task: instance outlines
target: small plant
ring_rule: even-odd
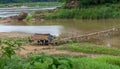
[[[64,58],[57,58],[52,56],[40,55],[42,56],[37,56],[34,58],[33,59],[30,63],[31,68],[30,66],[30,68],[35,69],[72,69],[73,65],[72,67],[72,61],[70,59]],[[28,67],[28,69],[29,69],[29,68]]]
[[[20,48],[22,44],[19,40],[0,40],[0,48],[2,52],[2,56],[8,56],[6,57],[11,58],[11,56],[15,54],[15,50],[21,49]]]
[[[24,19],[29,20],[33,18],[34,17],[30,14],[28,14],[28,16]]]
[[[107,57],[107,58],[103,56],[103,57],[90,58],[88,57],[64,57],[65,58],[61,57],[58,57],[46,55],[42,54],[43,55],[34,55],[34,54],[26,58],[22,58],[19,56],[12,56],[11,59],[5,57],[1,57],[0,60],[0,69],[120,69],[119,64],[119,57],[117,58],[115,58],[111,56]]]

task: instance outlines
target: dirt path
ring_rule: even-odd
[[[37,54],[42,53],[50,55],[59,55],[60,54],[72,56],[81,56],[94,57],[99,56],[99,54],[91,54],[79,52],[74,52],[63,50],[59,50],[55,49],[58,47],[52,46],[33,46],[27,45],[29,46],[22,46],[24,47],[19,50],[15,52],[17,53],[17,54],[22,56],[26,56],[30,54]],[[0,32],[0,38],[12,38],[17,37],[22,38],[26,37],[31,36],[31,34],[21,33],[19,33],[15,32],[17,33],[13,32],[6,33],[4,32]]]
[[[100,55],[96,54],[91,54],[79,52],[74,52],[63,50],[56,50],[56,47],[52,47],[51,45],[51,47],[47,46],[23,46],[23,49],[22,49],[18,51],[17,50],[17,54],[24,56],[26,56],[33,53],[36,54],[42,53],[50,55],[57,55],[62,54],[72,56],[83,56],[92,57],[96,57]]]

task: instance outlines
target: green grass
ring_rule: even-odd
[[[28,56],[27,58],[22,58],[18,56],[14,56],[10,59],[8,59],[4,57],[0,58],[0,69],[120,69],[120,65],[116,64],[113,64],[108,62],[98,61],[103,59],[105,59],[100,57],[94,58],[82,57],[72,58],[66,57],[62,58],[64,57],[60,57],[45,55],[30,55],[32,56]],[[55,67],[56,63],[59,66]],[[113,57],[109,57],[113,59],[115,58]],[[117,62],[119,61],[115,61],[113,62]],[[119,60],[118,58],[117,60]],[[50,64],[50,68],[49,66]],[[52,68],[51,66],[52,64]],[[45,61],[42,61],[43,60]]]
[[[29,20],[33,18],[34,17],[30,14],[28,14],[26,18],[24,19],[28,21]]]
[[[95,58],[95,60],[106,63],[114,65],[116,65],[120,66],[120,56],[102,56]]]
[[[80,43],[82,44],[76,43],[72,43],[74,44],[71,43],[69,44],[67,44],[58,48],[60,50],[66,50],[71,51],[78,52],[91,53],[100,54],[113,55],[120,56],[120,49],[116,48],[103,46],[99,46],[92,44],[84,44]]]
[[[112,65],[107,63],[103,63],[90,58],[76,58],[78,59],[74,59],[72,60],[76,63],[74,63],[75,67],[74,65],[75,68],[73,69],[115,69],[113,68],[117,69],[120,69],[120,67],[116,65]]]
[[[117,56],[100,56],[92,58],[88,57],[81,56],[73,57],[72,57],[68,55],[62,54],[50,56],[51,55],[39,54],[30,54],[29,56],[25,57],[22,56],[22,57],[15,55],[11,55],[11,58],[10,58],[6,56],[0,56],[0,69],[120,69],[120,49],[115,48],[111,48],[100,46],[98,46],[90,44],[85,44],[71,43],[73,44],[68,44],[65,46],[60,47],[59,49],[62,49],[75,51],[80,52],[78,51],[97,53],[102,53],[106,54],[115,55],[117,54]],[[14,45],[11,45],[12,43],[15,44],[14,43],[10,41],[11,44],[7,43],[8,45],[15,47]],[[16,40],[19,42],[23,41],[20,39],[13,39]],[[14,49],[12,48],[11,48],[9,49]]]
[[[29,35],[28,37],[20,38],[21,37],[9,38],[4,37],[6,38],[0,38],[0,40],[6,41],[4,40],[14,41],[18,41],[22,43],[22,45],[26,45],[29,44]]]
[[[120,3],[115,3],[117,4],[110,4],[98,5],[90,6],[86,8],[86,7],[77,8],[65,9],[60,9],[55,12],[56,13],[51,13],[46,16],[45,18],[48,19],[65,19],[63,18],[69,19],[73,18],[80,19],[102,19],[106,18],[104,19],[109,18],[120,18]]]

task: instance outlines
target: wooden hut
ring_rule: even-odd
[[[34,34],[34,35],[30,37],[29,42],[31,42],[38,41],[36,42],[40,45],[49,45],[54,38],[51,34],[36,34],[38,33]]]

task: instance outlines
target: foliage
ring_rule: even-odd
[[[53,2],[57,0],[0,0],[0,3],[19,3],[32,2]]]
[[[4,57],[0,58],[0,69],[120,69],[119,65],[117,65],[111,64],[107,62],[99,61],[100,60],[99,57],[95,58],[81,57],[74,58],[64,57],[65,58],[52,56],[44,55],[32,55],[26,58],[22,58],[18,56],[13,56],[12,55],[11,60]],[[110,57],[113,59],[114,59],[114,57]],[[115,60],[114,62],[116,62]]]
[[[120,2],[120,0],[77,0],[77,1],[79,5],[80,8],[81,6],[83,7],[86,6],[84,7],[92,5],[97,5],[109,3],[115,3]],[[60,2],[65,2],[66,4],[71,1],[76,1],[74,0],[57,0]]]
[[[12,56],[11,59],[9,59],[5,57],[1,57],[0,60],[0,69],[24,69],[26,66],[24,64],[25,61],[23,60],[18,56]]]
[[[33,6],[37,7],[41,6],[39,7],[44,6],[57,6],[61,5],[61,3],[55,2],[36,2],[30,3],[26,2],[28,3],[10,3],[4,4],[0,4],[0,7],[4,8],[2,7],[15,6],[17,7],[25,5],[26,6],[31,7],[35,7]]]
[[[120,2],[120,0],[77,0],[79,1],[81,5],[89,5],[87,6],[92,5],[97,5],[107,3],[115,3]]]
[[[67,50],[76,52],[80,52],[91,53],[101,54],[114,55],[120,56],[120,49],[109,47],[103,46],[99,46],[91,44],[86,44],[72,43],[74,44],[69,44],[62,46],[57,49],[62,50]]]
[[[87,58],[85,57],[83,58],[71,59],[75,62],[72,64],[76,65],[74,66],[75,68],[73,69],[120,69],[120,67],[115,65],[110,64],[98,61],[91,58]]]
[[[88,8],[82,7],[83,8],[78,8],[64,9],[58,9],[56,12],[52,13],[49,14],[44,17],[47,19],[65,19],[63,18],[69,19],[73,18],[80,19],[100,19],[104,18],[102,19],[111,18],[120,18],[120,9],[119,11],[120,7],[120,3],[116,4],[107,4],[95,6],[89,6]]]
[[[31,36],[26,36],[24,37],[18,37],[8,38],[4,37],[6,38],[1,38],[0,40],[4,41],[9,40],[14,41],[18,41],[23,45],[27,45],[29,43],[29,39],[27,39]]]
[[[57,58],[50,56],[43,55],[41,56],[36,56],[31,60],[30,65],[27,69],[32,69],[30,68],[35,69],[72,69],[72,61],[66,58]]]
[[[17,50],[21,47],[22,43],[20,41],[16,40],[17,41],[9,40],[0,40],[0,48],[2,52],[2,56],[6,56],[10,58],[11,58],[11,56],[15,54],[15,50]]]
[[[120,56],[99,56],[101,57],[96,57],[95,60],[102,62],[108,63],[109,64],[116,65],[120,66]]]
[[[28,15],[25,19],[25,20],[29,20],[33,18],[34,17],[30,14],[28,14]]]
[[[67,0],[58,0],[58,2],[67,2]]]

